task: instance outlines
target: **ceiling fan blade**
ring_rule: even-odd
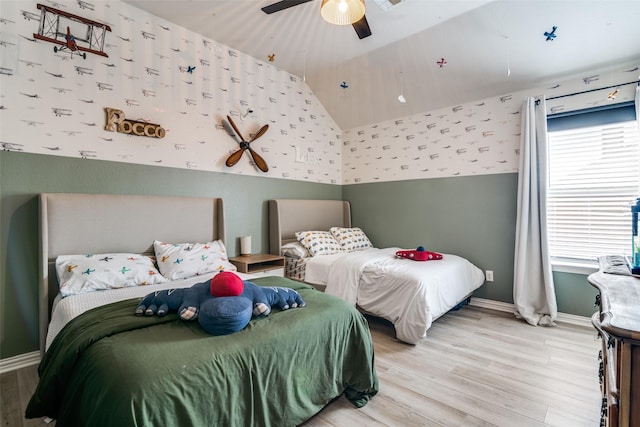
[[[242,142],[246,142],[245,140],[239,131],[237,127],[230,116],[228,115],[227,114],[227,118],[229,122]]]
[[[264,172],[267,172],[269,168],[266,162],[257,152],[249,147],[250,148],[248,148],[253,159],[257,167]]]
[[[240,159],[247,148],[240,148],[240,149],[233,153],[229,156],[225,163],[227,167],[231,167],[235,165]]]
[[[352,25],[358,36],[360,40],[361,39],[368,37],[372,35],[372,33],[365,15],[360,19],[360,20],[352,24]]]
[[[282,0],[284,1],[279,1],[264,7],[260,9],[267,14],[273,13],[295,6],[312,1],[313,0]]]
[[[262,136],[268,129],[268,124],[266,124],[257,132],[249,142],[252,142]]]

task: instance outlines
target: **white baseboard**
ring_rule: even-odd
[[[0,359],[0,374],[11,371],[34,365],[40,363],[40,351],[35,351],[33,352],[27,353],[4,359]]]
[[[516,310],[514,304],[504,302],[481,298],[472,297],[471,300],[470,305],[503,312],[515,313]],[[592,326],[590,317],[587,317],[564,313],[558,313],[556,321],[579,326],[583,326],[591,328]]]

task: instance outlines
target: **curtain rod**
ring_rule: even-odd
[[[640,80],[636,80],[638,81],[633,81],[625,83],[594,89],[563,95],[556,96],[554,97],[546,98],[547,101],[550,100],[558,99],[571,96],[588,93],[596,91],[604,90],[608,89],[615,88],[631,84],[636,84],[640,85]]]

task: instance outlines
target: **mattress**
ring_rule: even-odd
[[[205,281],[211,279],[217,272],[193,277],[188,279],[172,281],[153,285],[145,286],[127,287],[119,289],[113,289],[80,294],[62,298],[59,294],[55,300],[46,339],[45,350],[48,349],[55,338],[68,322],[85,312],[99,306],[133,298],[141,298],[152,292],[170,289],[175,289],[191,287],[193,284]],[[242,273],[234,272],[245,280],[247,276]]]
[[[461,302],[484,283],[484,275],[480,269],[464,258],[450,254],[443,254],[443,260],[419,262],[407,259],[394,257],[399,248],[372,249],[347,253],[312,257],[306,263],[305,282],[319,285],[326,285],[325,292],[339,297],[373,315],[387,319],[394,324],[398,339],[414,345],[424,338],[433,321]]]

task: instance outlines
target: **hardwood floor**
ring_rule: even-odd
[[[392,327],[380,319],[369,319],[376,350],[376,366],[380,383],[380,392],[364,408],[356,409],[343,397],[335,400],[314,417],[305,423],[304,427],[351,426],[523,426],[598,426],[600,402],[597,355],[600,345],[594,329],[561,323],[552,328],[532,327],[509,314],[475,307],[466,307],[458,311],[447,314],[433,324],[426,340],[414,347],[394,340]],[[37,367],[33,366],[1,375],[2,426],[56,425],[23,418],[24,409],[37,383]]]

